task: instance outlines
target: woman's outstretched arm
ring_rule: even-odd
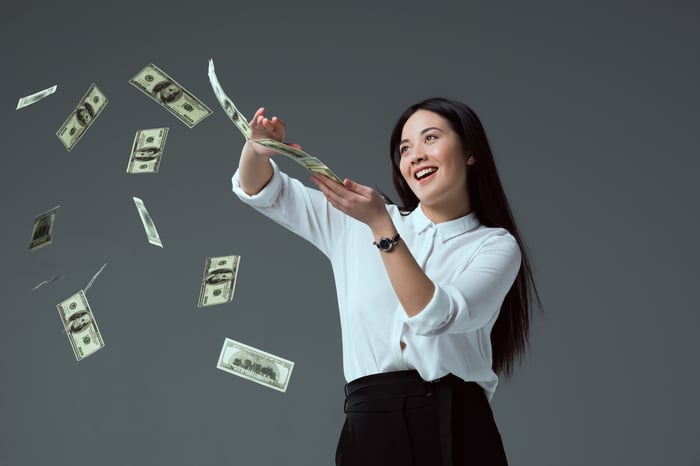
[[[257,139],[271,139],[283,142],[285,135],[285,125],[276,115],[271,119],[264,117],[264,108],[262,107],[257,110],[250,123],[252,131],[251,140],[247,141],[243,149],[239,163],[240,186],[246,194],[251,195],[259,193],[269,182],[273,174],[273,169],[268,158],[276,152],[253,142]],[[302,149],[298,144],[290,144],[290,146]]]

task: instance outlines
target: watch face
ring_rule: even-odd
[[[379,248],[384,250],[388,250],[391,246],[391,243],[389,239],[387,238],[381,238],[379,242]]]

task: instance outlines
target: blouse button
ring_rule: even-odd
[[[402,352],[405,349],[406,345],[403,341],[400,341],[400,345]]]

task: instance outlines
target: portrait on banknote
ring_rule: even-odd
[[[158,147],[141,147],[143,148],[136,149],[133,153],[133,158],[140,161],[150,161],[155,159],[161,153],[161,149]]]
[[[182,97],[183,93],[181,88],[177,85],[169,81],[164,81],[159,83],[154,86],[152,92],[155,98],[159,99],[162,103],[174,103]]]
[[[240,115],[229,100],[225,100],[224,108],[225,112],[229,115],[232,120],[238,120],[240,117]]]
[[[90,103],[85,102],[79,106],[76,110],[76,119],[81,126],[86,127],[90,124],[95,115],[94,109]]]
[[[67,328],[70,332],[75,333],[79,332],[89,325],[92,319],[90,313],[87,311],[80,311],[70,316],[69,320],[66,323]]]
[[[217,269],[210,272],[205,279],[206,283],[214,285],[219,284],[224,282],[228,282],[232,281],[235,277],[234,271],[231,269]]]

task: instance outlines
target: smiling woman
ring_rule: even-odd
[[[252,138],[243,147],[239,167],[233,177],[233,190],[241,200],[317,246],[332,262],[338,294],[344,365],[346,418],[336,452],[336,465],[507,465],[507,459],[489,404],[496,388],[499,374],[508,375],[527,345],[531,296],[537,297],[528,261],[499,179],[484,130],[475,114],[463,103],[438,98],[426,100],[407,109],[400,117],[391,135],[392,176],[403,206],[389,204],[375,190],[345,178],[342,184],[320,175],[310,177],[319,190],[309,188],[279,170],[271,158],[274,152],[254,142],[258,139],[284,140],[286,126],[276,117],[266,118],[262,107],[251,120]]]
[[[514,283],[505,298],[491,336],[494,348],[494,371],[510,376],[515,360],[522,356],[526,348],[529,331],[530,309],[532,300],[540,304],[533,278],[530,263],[499,177],[494,158],[484,128],[475,112],[463,103],[441,98],[432,98],[416,104],[407,109],[398,120],[392,132],[390,143],[390,153],[393,183],[402,203],[400,210],[407,215],[419,206],[425,211],[426,200],[419,197],[424,192],[413,186],[403,167],[417,161],[427,165],[445,158],[444,152],[458,155],[449,160],[457,160],[456,170],[465,169],[456,179],[454,206],[458,206],[465,202],[467,206],[467,212],[473,212],[482,225],[506,229],[516,240],[521,250],[522,263]],[[420,123],[421,118],[427,126],[429,121],[438,121],[442,132],[454,143],[455,136],[459,147],[448,151],[444,145],[426,144],[426,149],[412,159],[408,142],[404,137],[413,121]],[[425,140],[438,138],[426,132]],[[451,209],[449,203],[443,209]],[[437,215],[442,211],[438,205]],[[460,215],[458,210],[452,215]]]

